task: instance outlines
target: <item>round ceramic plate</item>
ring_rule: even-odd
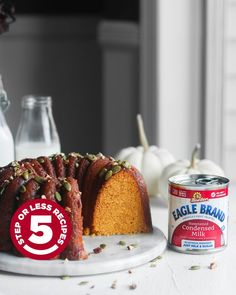
[[[118,271],[138,266],[148,262],[164,252],[167,244],[165,236],[158,228],[154,227],[153,233],[130,235],[116,235],[107,237],[103,236],[88,237],[84,237],[85,244],[85,248],[90,254],[87,260],[79,261],[49,260],[34,260],[29,258],[19,257],[4,253],[0,253],[0,270],[10,272],[21,274],[45,276],[69,276],[92,275],[111,272]],[[98,247],[101,244],[106,244],[106,248],[100,253],[96,254],[92,254],[94,248]],[[136,244],[135,247],[130,250],[127,249],[127,245],[131,244]],[[126,246],[122,246],[118,244],[121,240],[126,242]]]

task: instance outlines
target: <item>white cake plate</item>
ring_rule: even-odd
[[[0,270],[10,272],[21,274],[44,276],[71,276],[92,275],[123,270],[138,266],[146,263],[163,253],[166,247],[167,243],[165,236],[158,228],[154,227],[154,233],[130,235],[116,235],[107,237],[103,236],[88,237],[84,237],[85,247],[88,252],[93,252],[93,249],[97,247],[101,244],[106,244],[106,248],[101,253],[95,254],[90,254],[87,260],[79,261],[49,260],[34,260],[29,258],[19,257],[10,254],[0,253]],[[129,244],[137,244],[137,246],[131,250],[126,249]],[[121,240],[126,242],[126,246],[117,245]]]

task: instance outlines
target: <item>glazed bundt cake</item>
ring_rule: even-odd
[[[57,202],[67,211],[72,223],[72,235],[69,243],[65,250],[61,253],[60,258],[72,260],[86,259],[87,255],[84,248],[82,235],[106,235],[123,234],[146,233],[152,231],[152,226],[148,196],[145,183],[140,173],[133,167],[124,161],[117,161],[110,157],[106,157],[100,153],[98,155],[86,154],[84,157],[77,153],[71,153],[66,156],[63,154],[57,154],[50,157],[40,157],[36,159],[27,159],[17,162],[15,161],[8,165],[0,169],[0,251],[16,253],[10,237],[9,230],[11,218],[17,208],[21,205],[29,200],[40,198],[45,198]]]

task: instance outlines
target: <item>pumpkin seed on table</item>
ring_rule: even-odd
[[[70,279],[70,276],[63,276],[62,275],[61,280],[65,280]]]
[[[158,265],[156,263],[152,263],[151,262],[150,267],[156,267]]]
[[[161,259],[162,259],[162,256],[157,256],[157,257],[151,260],[150,262],[156,262]]]
[[[202,267],[199,265],[193,265],[188,269],[191,270],[198,270]]]
[[[80,281],[82,282],[78,283],[78,285],[82,286],[85,285],[86,285],[90,282],[88,281]]]
[[[101,249],[105,249],[107,245],[105,244],[100,244],[100,247]]]

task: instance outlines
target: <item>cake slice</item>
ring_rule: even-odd
[[[136,168],[133,167],[118,165],[114,162],[104,167],[97,176],[97,182],[93,187],[93,192],[91,192],[90,197],[87,201],[89,205],[86,213],[84,216],[84,234],[105,235],[124,234],[147,233],[152,231],[152,226],[148,195],[143,178]]]

